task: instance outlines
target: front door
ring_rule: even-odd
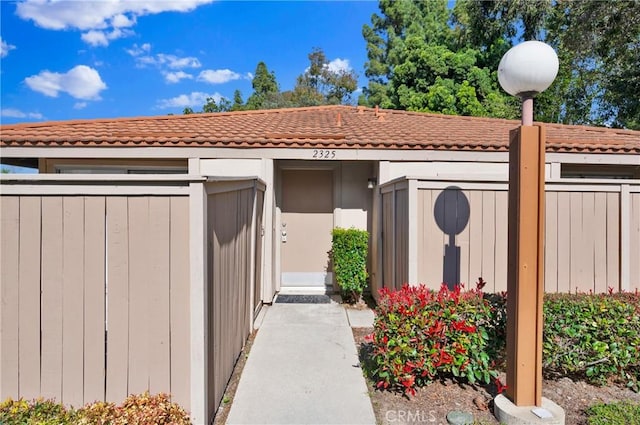
[[[281,244],[281,286],[285,288],[298,287],[324,289],[332,284],[332,277],[329,253],[331,246],[331,231],[333,227],[333,170],[288,170],[284,169],[281,174],[281,222],[279,239]]]

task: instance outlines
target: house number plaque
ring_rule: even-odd
[[[336,156],[336,152],[337,151],[333,150],[314,149],[312,154],[312,158],[315,159],[334,159]]]

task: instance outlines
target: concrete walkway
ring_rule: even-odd
[[[268,309],[252,347],[238,386],[228,418],[227,423],[232,425],[249,424],[375,424],[375,418],[361,369],[354,341],[345,310],[340,304],[275,304]]]

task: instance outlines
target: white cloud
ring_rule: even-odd
[[[0,110],[0,115],[4,117],[19,118],[44,119],[44,117],[41,113],[29,112],[24,112],[14,108],[4,108]]]
[[[137,22],[137,17],[165,12],[188,12],[204,4],[212,2],[214,0],[191,0],[169,1],[147,0],[72,1],[46,0],[26,0],[17,4],[17,15],[26,20],[32,20],[39,26],[46,29],[59,30],[70,29],[84,31],[83,39],[90,44],[99,38],[96,34],[87,35],[93,30],[101,30],[106,38],[100,40],[99,44],[91,45],[104,45],[103,42],[126,36],[132,33],[131,31],[116,32],[117,28],[130,28]]]
[[[130,27],[134,25],[135,25],[136,21],[135,15],[130,18],[123,14],[119,14],[119,15],[114,16],[111,22],[112,24],[115,28]]]
[[[64,73],[56,73],[45,70],[36,75],[25,78],[25,83],[33,90],[51,97],[57,97],[60,92],[65,92],[77,99],[88,100],[100,100],[99,93],[107,87],[101,78],[97,70],[85,65],[79,65]]]
[[[193,79],[193,75],[186,73],[182,71],[178,71],[176,72],[167,72],[164,74],[166,82],[171,83],[178,83],[180,80],[185,79]]]
[[[157,107],[162,109],[173,108],[178,108],[193,107],[200,108],[207,102],[207,98],[213,97],[217,104],[223,97],[220,93],[209,94],[202,92],[193,92],[189,94],[184,94],[171,98],[158,100]]]
[[[134,44],[131,49],[126,49],[126,52],[135,58],[136,62],[139,67],[154,66],[161,68],[165,67],[173,69],[196,68],[202,67],[198,58],[190,56],[186,57],[181,57],[174,55],[161,53],[154,55],[149,54],[151,47],[149,43],[146,43],[141,46]]]
[[[163,54],[158,54],[157,59],[161,65],[166,65],[170,68],[176,69],[189,68],[197,68],[201,67],[201,64],[197,58],[193,57],[178,57],[173,55]]]
[[[151,48],[151,47],[150,43],[145,43],[140,46],[136,44],[133,45],[131,49],[126,49],[126,52],[132,56],[135,57],[139,56],[146,53],[150,52]]]
[[[16,48],[16,46],[6,43],[0,36],[0,57],[3,58],[7,56],[10,50],[12,50]]]
[[[78,102],[74,104],[73,108],[78,110],[83,109],[87,106],[87,102]]]
[[[219,70],[205,70],[201,72],[198,76],[198,81],[206,82],[212,84],[222,84],[231,81],[240,79],[242,76],[235,72],[228,69],[221,69]]]
[[[115,28],[111,31],[91,30],[81,35],[81,39],[92,46],[108,46],[109,42],[116,39],[125,37],[130,36],[134,34],[134,32],[128,29]]]
[[[87,43],[93,46],[97,46],[101,45],[106,47],[109,43],[107,36],[103,31],[92,30],[88,32],[81,35],[81,39]]]
[[[348,59],[335,58],[326,65],[330,72],[348,72],[352,70]]]

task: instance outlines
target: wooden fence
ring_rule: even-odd
[[[459,281],[472,286],[480,276],[488,282],[487,291],[506,291],[507,267],[507,210],[508,186],[503,182],[476,182],[463,180],[447,182],[401,179],[382,187],[382,219],[383,280],[378,286],[398,287],[404,283],[424,283],[436,289],[443,282],[453,285]],[[640,186],[626,182],[604,181],[595,182],[572,181],[550,181],[546,186],[545,288],[547,292],[605,292],[609,289],[630,291],[640,288]]]
[[[256,254],[262,251],[261,242],[261,229],[263,189],[259,190],[254,181],[213,185],[208,188],[207,214],[208,272],[209,287],[208,302],[209,306],[208,335],[210,346],[208,364],[208,394],[209,418],[213,417],[220,403],[238,357],[249,335],[254,309],[260,302],[260,289],[259,282],[261,257]]]
[[[175,401],[188,408],[190,399],[189,270],[189,202],[186,196],[7,195],[3,195],[0,202],[1,216],[1,282],[2,308],[0,318],[0,397],[51,398],[76,407],[97,400],[120,402],[129,394],[145,392],[171,392]]]

